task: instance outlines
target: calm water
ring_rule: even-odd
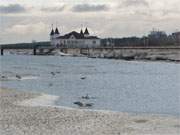
[[[1,57],[0,58],[1,65],[0,74],[7,76],[11,79],[7,81],[1,81],[1,86],[3,87],[14,88],[18,90],[23,90],[48,93],[48,94],[59,95],[60,97],[57,105],[72,107],[77,107],[73,102],[82,100],[81,97],[87,94],[93,98],[85,102],[95,103],[92,109],[110,110],[128,112],[153,113],[160,113],[165,114],[180,115],[180,64],[160,62],[131,62],[116,60],[95,59],[74,57],[44,56],[34,56],[12,55],[6,55]],[[15,77],[16,74],[23,76],[22,80],[17,80]],[[86,77],[85,79],[81,79],[82,77]],[[51,74],[55,73],[55,75]]]

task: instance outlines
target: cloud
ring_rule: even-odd
[[[145,0],[124,0],[121,4],[123,5],[121,6],[127,6],[125,7],[134,6],[149,6],[149,3]]]
[[[6,6],[0,5],[0,13],[4,14],[17,13],[21,13],[26,12],[26,9],[22,6],[18,4],[10,4]]]
[[[109,10],[109,7],[107,5],[103,4],[98,4],[100,5],[94,4],[79,4],[77,5],[76,5],[72,7],[72,11],[77,12],[94,12],[101,11],[105,11]]]
[[[12,34],[24,35],[29,34],[38,34],[44,32],[45,28],[46,30],[46,25],[42,22],[38,22],[38,23],[22,24],[16,24],[6,29],[5,32]]]
[[[46,7],[41,9],[41,11],[48,12],[59,12],[64,11],[64,10],[66,6],[64,5],[60,6],[54,7]]]

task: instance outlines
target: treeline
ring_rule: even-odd
[[[135,37],[119,38],[106,38],[101,40],[101,46],[106,46],[104,47],[113,46],[117,47],[120,46],[165,46],[176,45],[180,45],[180,42],[178,38],[179,35],[176,35],[176,33],[169,35],[168,36],[165,32],[161,31],[152,31],[148,36],[140,37]],[[177,34],[179,34],[178,32]]]
[[[34,47],[41,46],[50,46],[50,42],[46,41],[44,42],[37,42],[27,43],[23,43],[9,44],[0,45],[0,49],[1,48],[7,49],[5,48],[9,49],[8,48],[14,49],[12,48],[19,49],[33,49]]]

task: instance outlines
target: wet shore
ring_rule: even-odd
[[[180,132],[180,118],[175,116],[145,115],[131,114],[118,112],[102,111],[91,111],[80,109],[68,109],[61,107],[55,107],[51,106],[55,98],[46,95],[35,93],[19,92],[19,91],[4,89],[0,89],[0,134],[3,135],[40,135],[40,134],[47,135],[93,135],[128,135],[134,135],[147,134],[158,135],[162,134],[171,135],[178,135]],[[44,101],[52,101],[50,102],[43,103],[43,100],[39,99],[45,97]]]

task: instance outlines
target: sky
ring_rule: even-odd
[[[135,36],[140,37],[146,35],[154,28],[158,30],[166,31],[169,34],[176,31],[180,30],[180,10],[179,6],[180,4],[180,0],[0,0],[0,44],[13,43],[38,41],[49,41],[49,34],[51,30],[53,23],[53,28],[58,27],[60,32],[62,35],[72,31],[80,31],[81,28],[85,29],[85,27],[89,27],[90,34],[99,36],[101,38],[114,37],[124,37]]]

